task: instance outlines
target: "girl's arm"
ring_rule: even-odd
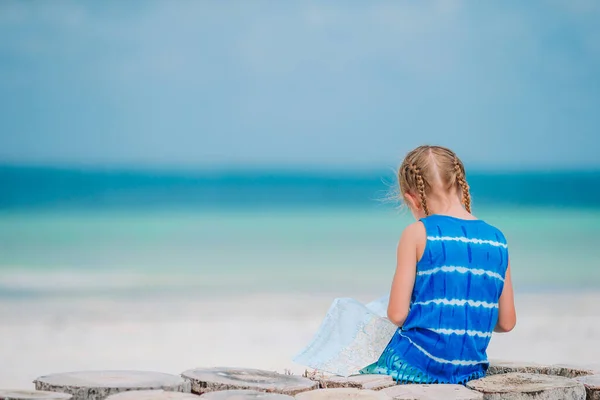
[[[388,317],[391,322],[400,327],[402,326],[408,314],[416,275],[416,266],[419,256],[419,248],[424,248],[424,243],[426,239],[425,228],[421,222],[417,222],[408,226],[403,232],[398,245],[397,252],[397,265],[391,288],[390,299],[387,312]]]
[[[510,261],[507,268],[503,290],[499,300],[498,308],[499,306],[498,320],[494,330],[496,332],[509,332],[516,326],[516,313],[515,309],[513,289],[510,270]]]

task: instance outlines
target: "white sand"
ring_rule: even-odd
[[[192,367],[227,366],[251,367],[281,371],[288,369],[300,373],[305,369],[289,361],[312,337],[332,300],[331,296],[290,295],[247,296],[218,301],[195,298],[164,301],[118,300],[85,300],[77,299],[4,301],[0,303],[0,388],[32,388],[32,380],[41,375],[56,372],[91,369],[130,369],[153,370],[177,374]],[[600,363],[600,293],[530,294],[518,297],[518,326],[512,333],[494,335],[488,353],[489,357],[547,363],[567,363],[589,364]],[[358,300],[368,301],[373,299],[365,296]]]

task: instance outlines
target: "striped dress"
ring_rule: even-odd
[[[498,317],[498,303],[503,287],[508,261],[506,238],[498,229],[480,220],[465,220],[447,216],[433,215],[421,220],[426,230],[427,240],[423,256],[417,264],[417,272],[408,316],[402,327],[395,334],[377,362],[364,368],[361,372],[392,375],[399,383],[463,383],[483,376],[488,366],[486,351]]]

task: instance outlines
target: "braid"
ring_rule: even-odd
[[[419,194],[421,205],[424,211],[426,216],[429,216],[429,212],[426,201],[425,184],[423,177],[419,168],[414,164],[412,164],[408,167],[414,176],[416,181],[417,190]]]
[[[466,210],[471,214],[471,203],[470,188],[466,180],[463,167],[461,166],[460,162],[456,156],[454,159],[454,167],[456,175],[456,179],[458,184],[462,191],[462,201],[464,205]]]

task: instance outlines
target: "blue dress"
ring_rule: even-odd
[[[506,239],[498,229],[480,220],[466,220],[440,215],[433,215],[421,220],[426,230],[427,240],[423,256],[417,264],[417,272],[408,315],[402,327],[397,330],[377,362],[362,369],[361,373],[375,373],[391,375],[400,383],[461,383],[484,376],[488,366],[486,350],[498,318],[498,302],[503,288],[508,262],[508,253]]]

